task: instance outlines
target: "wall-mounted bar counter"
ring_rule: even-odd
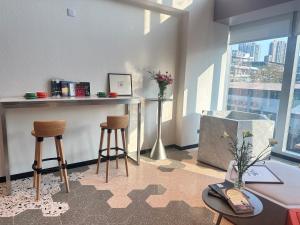
[[[36,108],[53,108],[63,106],[68,106],[93,105],[120,105],[120,104],[125,106],[125,113],[130,115],[130,105],[137,105],[137,142],[136,157],[131,157],[138,165],[140,160],[140,153],[141,131],[141,110],[142,98],[138,97],[128,97],[106,98],[99,98],[95,96],[91,97],[73,97],[55,98],[35,99],[27,100],[21,97],[17,98],[0,98],[0,113],[1,119],[2,141],[0,147],[3,150],[5,177],[6,175],[7,194],[11,194],[11,184],[9,156],[8,141],[6,116],[8,109]],[[128,132],[130,129],[128,127]],[[129,137],[129,135],[126,136]]]

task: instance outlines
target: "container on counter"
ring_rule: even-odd
[[[104,98],[102,97],[107,97],[106,93],[104,92],[99,92],[98,91],[97,96],[101,98],[101,97]]]
[[[114,98],[118,96],[119,95],[115,92],[110,92],[109,95],[109,97]]]
[[[51,96],[56,97],[60,97],[62,95],[61,90],[61,81],[59,80],[51,80],[50,82],[51,88],[50,86],[51,90]]]
[[[37,99],[38,98],[47,98],[48,97],[48,93],[43,91],[40,91],[36,92]]]
[[[26,92],[24,96],[25,99],[36,99],[37,97],[35,92]]]

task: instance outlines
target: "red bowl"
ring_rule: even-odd
[[[38,98],[47,98],[48,96],[49,95],[45,92],[40,92],[42,91],[36,93],[36,94]]]
[[[109,95],[109,97],[117,97],[119,95],[115,92],[110,92]]]

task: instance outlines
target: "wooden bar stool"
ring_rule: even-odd
[[[36,190],[36,201],[40,201],[40,187],[42,168],[42,161],[57,160],[58,162],[58,166],[60,170],[60,175],[61,181],[64,179],[66,190],[69,193],[69,185],[66,166],[67,162],[65,161],[64,154],[62,138],[66,125],[66,121],[35,121],[33,125],[34,129],[31,134],[36,138],[35,153],[35,158],[32,167],[34,171],[33,186]],[[45,138],[50,138],[50,137],[54,138],[55,142],[56,150],[57,157],[53,158],[42,159],[42,143]]]
[[[125,130],[128,126],[128,123],[129,119],[128,115],[124,115],[126,116],[108,116],[107,118],[107,122],[103,123],[100,124],[101,130],[99,153],[96,173],[99,174],[99,167],[102,156],[106,161],[106,183],[108,183],[108,173],[110,157],[110,151],[111,149],[115,149],[116,151],[116,167],[118,170],[118,156],[119,158],[118,152],[119,150],[123,152],[124,153],[126,172],[127,178],[128,176],[128,165],[127,158]],[[110,141],[112,130],[116,131],[115,132],[115,148],[110,147]],[[118,142],[117,131],[121,130],[122,141],[123,145],[123,149],[118,147]],[[102,149],[103,145],[105,130],[107,130],[107,149]],[[105,151],[108,153],[105,155],[101,154]]]

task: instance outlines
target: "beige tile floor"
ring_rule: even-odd
[[[160,161],[153,161],[147,155],[143,155],[139,167],[132,162],[129,163],[129,177],[126,177],[124,159],[119,159],[119,169],[116,169],[116,162],[110,160],[109,183],[105,183],[105,162],[101,163],[99,176],[96,172],[96,165],[77,168],[68,171],[71,189],[71,193],[65,193],[64,184],[59,181],[58,173],[43,175],[42,193],[44,201],[40,202],[34,202],[35,191],[32,187],[32,178],[21,179],[13,182],[14,196],[8,196],[1,195],[6,185],[0,183],[0,225],[104,225],[213,225],[216,221],[218,214],[206,207],[201,198],[202,191],[210,184],[224,181],[225,172],[197,162],[197,149],[183,151],[168,149],[167,153],[168,159]],[[233,224],[223,219],[221,225],[231,225]]]
[[[36,205],[34,201],[35,191],[32,187],[32,178],[21,179],[13,182],[15,196],[0,196],[0,225],[102,225],[213,225],[219,215],[206,207],[201,198],[202,192],[209,184],[224,181],[225,172],[199,163],[196,161],[197,149],[182,151],[170,149],[167,151],[168,159],[161,161],[152,161],[146,154],[142,156],[141,164],[137,166],[133,162],[129,163],[129,177],[126,177],[124,159],[119,159],[119,169],[116,169],[116,161],[110,161],[109,182],[105,184],[105,162],[101,163],[100,174],[96,174],[96,165],[69,170],[70,193],[65,193],[64,184],[59,182],[58,173],[43,175],[43,183],[42,190],[44,202]],[[11,210],[15,208],[18,212],[7,214],[7,210]],[[233,225],[227,221],[223,220],[221,225]],[[0,183],[0,191],[5,185]],[[49,196],[45,194],[49,192]]]
[[[85,172],[85,177],[80,181],[82,185],[92,185],[98,190],[109,190],[114,195],[107,201],[111,208],[127,208],[132,202],[128,194],[133,190],[144,190],[148,186],[154,184],[159,184],[165,189],[163,194],[157,195],[151,195],[145,200],[149,205],[154,208],[166,207],[171,201],[183,201],[192,207],[203,207],[205,206],[201,198],[201,194],[208,184],[224,181],[225,172],[199,163],[196,161],[197,149],[181,151],[170,149],[168,152],[168,160],[156,161],[151,160],[146,156],[142,156],[141,165],[137,166],[131,163],[129,170],[130,175],[127,179],[125,175],[125,166],[123,160],[119,160],[119,169],[116,170],[114,160],[110,164],[110,175],[109,182],[105,184],[105,163],[101,163],[99,176],[95,174],[96,166],[90,166],[89,170]],[[221,225],[229,225],[232,224],[224,220]]]

